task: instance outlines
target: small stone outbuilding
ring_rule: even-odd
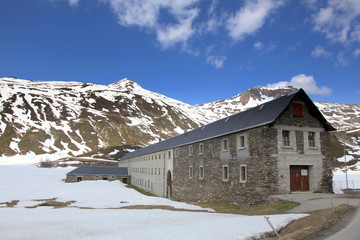
[[[125,167],[110,167],[90,166],[82,166],[75,169],[68,173],[67,174],[65,182],[78,182],[86,180],[106,180],[110,181],[119,180],[124,183],[126,184],[130,182],[130,177],[128,173],[128,169]]]

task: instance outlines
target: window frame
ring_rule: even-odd
[[[202,165],[200,166],[199,167],[199,179],[204,179],[205,174],[204,171],[204,166]]]
[[[240,151],[241,149],[245,149],[246,147],[246,139],[245,135],[240,135],[239,138],[239,147]]]
[[[199,145],[199,155],[203,155],[204,153],[204,145],[205,144],[201,143]]]
[[[289,147],[291,146],[290,135],[290,131],[288,130],[282,130],[282,145],[285,147]],[[285,133],[287,133],[286,135],[285,137]]]
[[[189,166],[189,178],[192,179],[194,175],[193,174],[193,166]]]
[[[311,148],[316,148],[316,132],[311,131],[309,132],[308,133],[308,147]]]
[[[244,183],[247,182],[247,165],[240,165],[240,171],[239,169],[240,173],[239,183],[240,181],[240,183]],[[244,168],[244,172],[243,170]]]
[[[229,145],[228,144],[228,140],[229,139],[226,138],[222,139],[221,144],[221,150],[224,152],[228,151]]]
[[[225,181],[229,181],[229,166],[227,165],[223,165],[222,168],[222,180]]]
[[[178,153],[179,149],[177,148],[175,148],[174,153],[174,157],[178,157]]]
[[[193,147],[191,144],[188,148],[188,156],[192,156],[193,154]]]

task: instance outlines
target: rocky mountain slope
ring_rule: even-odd
[[[273,88],[256,87],[228,99],[200,105],[193,106],[144,89],[132,80],[125,79],[109,85],[101,85],[89,83],[71,82],[52,82],[23,80],[10,77],[0,79],[0,155],[7,156],[32,152],[36,154],[62,152],[72,155],[78,155],[101,148],[126,144],[145,145],[182,133],[186,131],[268,101],[295,90],[294,88],[272,89]],[[360,104],[349,104],[327,103],[316,103],[322,112],[337,129],[349,129],[360,128]]]
[[[30,152],[37,154],[57,152],[63,151],[75,155],[90,151],[94,149],[125,144],[143,145],[158,141],[183,132],[187,129],[195,128],[212,120],[204,111],[200,111],[198,108],[144,89],[130,79],[124,79],[111,85],[103,85],[75,82],[54,82],[32,81],[10,78],[0,78],[0,155],[24,154]]]

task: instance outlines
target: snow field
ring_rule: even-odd
[[[155,209],[151,210],[111,209],[105,208],[117,208],[134,205],[166,205],[181,209],[200,210],[207,210],[200,207],[162,198],[145,196],[132,189],[127,188],[119,181],[108,182],[104,181],[85,181],[78,183],[65,183],[61,180],[74,168],[38,168],[34,166],[18,165],[0,165],[0,203],[16,200],[20,201],[14,208],[6,208],[4,204],[0,204],[0,240],[16,240],[25,239],[29,240],[54,239],[130,239],[134,240],[141,239],[173,240],[182,239],[204,239],[208,240],[229,239],[243,239],[271,231],[263,216],[249,216],[208,212],[171,211]],[[37,199],[48,199],[57,197],[57,201],[77,201],[68,207],[59,209],[50,207],[24,208],[37,205],[42,201],[33,201]],[[270,220],[275,227],[279,229],[294,220],[306,216],[305,214],[288,214],[284,215],[271,215]],[[97,209],[81,209],[77,207],[88,207]]]

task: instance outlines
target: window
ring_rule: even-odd
[[[243,183],[247,181],[247,169],[246,165],[241,165],[240,168],[240,182]]]
[[[204,167],[202,166],[200,166],[199,171],[199,178],[202,179],[204,178]]]
[[[199,155],[203,154],[204,152],[204,145],[205,144],[201,143],[199,145]]]
[[[191,165],[189,168],[189,178],[192,178],[193,176],[193,168]]]
[[[224,165],[222,168],[223,172],[222,170],[223,174],[223,181],[228,181],[229,179],[229,169],[228,165]]]
[[[227,139],[223,139],[222,142],[222,151],[228,151],[228,140]]]
[[[168,151],[168,159],[171,159],[171,151]]]
[[[303,117],[304,116],[303,109],[303,104],[299,103],[293,103],[293,116],[299,117]]]
[[[174,153],[175,157],[178,157],[178,148],[176,148]]]
[[[309,147],[314,147],[312,148],[316,147],[315,138],[315,132],[309,132],[308,135],[308,139]]]
[[[239,147],[240,149],[244,149],[245,147],[245,136],[240,136],[239,139]]]
[[[286,130],[283,130],[282,132],[283,142],[283,146],[290,146],[290,131]]]
[[[189,156],[192,156],[193,154],[193,146],[189,146]]]

